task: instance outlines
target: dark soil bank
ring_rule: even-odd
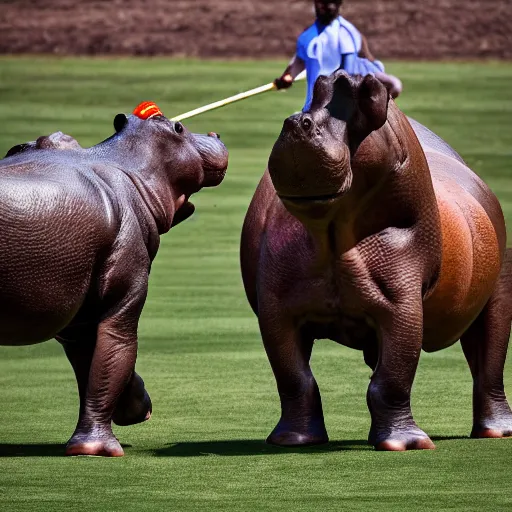
[[[281,57],[293,54],[296,37],[312,20],[312,2],[308,0],[72,0],[0,0],[0,53],[22,53],[171,55],[208,57]],[[444,58],[512,58],[512,0],[345,0],[343,13],[366,34],[375,55],[381,58],[433,59]]]

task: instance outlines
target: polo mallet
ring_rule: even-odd
[[[235,95],[198,108],[172,118],[175,121],[181,121],[190,118],[208,111],[222,107],[253,96],[269,91],[277,89],[273,82]],[[295,79],[295,82],[306,78],[306,72],[302,71]]]

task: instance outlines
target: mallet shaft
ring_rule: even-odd
[[[172,118],[175,121],[180,121],[200,114],[247,98],[272,90],[276,89],[275,83],[270,83],[235,95],[198,108],[182,114]],[[306,77],[306,73],[303,72],[296,77],[295,81],[301,80]]]
[[[180,115],[173,118],[174,121],[180,121],[217,108],[242,100],[247,98],[276,88],[273,83],[270,83],[242,93],[241,93],[207,105],[198,108]]]

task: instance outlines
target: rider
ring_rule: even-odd
[[[382,63],[374,58],[370,52],[365,38],[354,26],[339,14],[340,8],[343,0],[314,0],[316,18],[315,22],[300,35],[297,41],[297,48],[296,53],[281,76],[273,81],[279,90],[290,87],[297,75],[306,69],[307,75],[307,95],[304,110],[308,109],[311,102],[314,84],[319,75],[329,75],[341,68],[351,75],[361,75],[372,74],[384,84],[394,99],[402,92],[402,84],[399,79],[384,72],[384,67]]]

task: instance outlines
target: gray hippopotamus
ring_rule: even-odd
[[[37,149],[82,149],[79,143],[71,136],[59,131],[47,136],[40,136],[37,140],[19,144],[9,149],[5,157],[13,156],[13,155]]]
[[[503,374],[511,323],[512,299],[512,256],[505,248],[506,232],[499,200],[451,147],[429,130],[404,116],[375,77],[351,78],[341,71],[316,81],[311,109],[286,118],[280,135],[273,148],[266,171],[256,191],[245,220],[241,243],[241,267],[248,300],[258,317],[263,342],[277,382],[283,413],[267,442],[284,446],[322,443],[328,441],[319,391],[309,364],[315,339],[326,338],[362,351],[366,362],[373,371],[366,398],[372,419],[368,442],[380,450],[434,449],[429,436],[416,425],[411,413],[410,394],[421,350],[431,352],[446,348],[460,339],[474,380],[473,437],[503,437],[512,435],[512,414],[504,393]]]
[[[146,298],[150,268],[159,246],[160,236],[178,222],[191,215],[194,209],[188,198],[203,187],[218,186],[223,179],[228,165],[228,152],[215,133],[206,136],[190,133],[181,123],[170,121],[156,107],[146,103],[129,116],[120,113],[114,120],[116,134],[94,147],[83,150],[74,139],[59,132],[13,148],[0,163],[0,272],[3,281],[0,290],[0,345],[18,346],[39,343],[55,338],[62,344],[76,375],[80,398],[78,425],[66,448],[68,455],[122,456],[124,451],[112,432],[111,421],[119,425],[135,424],[151,417],[151,402],[142,380],[135,372],[138,321]]]

